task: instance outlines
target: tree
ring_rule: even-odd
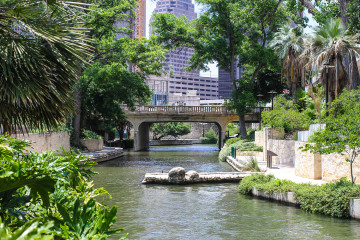
[[[323,86],[325,86],[327,80],[329,83],[329,98],[330,102],[339,95],[344,87],[348,89],[356,89],[359,83],[359,74],[355,57],[360,55],[360,49],[358,45],[358,41],[356,36],[347,34],[346,30],[342,24],[340,19],[335,20],[332,20],[323,25],[321,25],[315,29],[314,35],[310,37],[302,57],[308,59],[306,66],[309,69],[322,69],[321,72],[320,80]],[[328,63],[335,67],[328,69],[329,73],[327,77],[326,70],[323,66],[324,63]],[[346,62],[351,63],[350,72],[350,76],[348,76],[348,72],[344,64]]]
[[[41,1],[29,0],[23,1],[0,1],[0,86],[0,124],[8,131],[16,128],[27,131],[32,128],[47,129],[55,127],[64,120],[67,115],[72,113],[73,109],[71,91],[77,77],[78,66],[85,64],[92,50],[88,43],[88,39],[85,33],[88,30],[75,20],[79,17],[79,9],[86,8],[81,2],[67,1]]]
[[[90,7],[91,11],[83,17],[78,19],[78,21],[83,21],[86,26],[91,29],[89,36],[92,40],[92,44],[95,50],[93,55],[91,57],[90,62],[95,62],[95,61],[103,58],[103,55],[111,54],[113,51],[111,47],[117,34],[121,35],[128,38],[132,31],[130,28],[132,21],[134,18],[134,9],[136,5],[136,1],[134,0],[111,1],[105,0],[88,0],[87,2],[92,4]],[[92,79],[90,79],[88,83],[77,81],[74,91],[75,110],[73,123],[74,127],[74,141],[75,145],[80,145],[80,136],[82,120],[82,114],[83,106],[82,108],[83,98]],[[85,67],[79,66],[78,71],[78,81],[84,72]],[[116,22],[124,23],[125,27],[117,27]]]
[[[140,75],[133,72],[129,72],[126,67],[119,63],[111,62],[108,64],[104,64],[97,62],[85,71],[82,79],[85,83],[92,79],[85,94],[84,101],[84,125],[91,129],[102,130],[107,130],[115,128],[119,131],[120,137],[122,139],[123,128],[126,122],[126,118],[122,109],[122,105],[134,106],[135,103],[142,104],[147,103],[151,96],[151,92],[148,86],[144,84],[143,78]]]
[[[176,138],[179,136],[185,135],[191,132],[191,126],[188,124],[181,122],[168,122],[166,123],[155,123],[151,126],[151,130],[153,131],[155,137],[159,140],[164,137],[167,136],[172,136]]]
[[[342,154],[347,153],[346,161],[350,163],[351,179],[353,184],[355,181],[353,170],[353,165],[356,158],[360,152],[360,98],[360,90],[353,90],[349,91],[345,90],[338,98],[333,101],[329,116],[325,118],[326,128],[315,133],[310,140],[315,143],[315,145],[307,144],[303,150],[310,150],[311,152],[323,154],[337,153]]]
[[[281,28],[280,28],[278,32],[274,34],[274,37],[269,44],[270,47],[273,48],[283,62],[282,76],[285,75],[286,81],[287,86],[291,89],[294,103],[296,103],[296,93],[297,87],[300,82],[302,87],[305,87],[305,79],[304,62],[299,58],[300,54],[304,51],[304,37],[302,28],[298,29],[294,29],[287,25]]]
[[[189,22],[184,16],[178,18],[171,14],[156,14],[152,23],[155,29],[159,42],[169,49],[184,47],[194,48],[195,52],[190,60],[191,65],[189,70],[196,69],[206,69],[206,65],[211,62],[216,61],[219,67],[229,73],[232,84],[233,91],[237,91],[237,82],[234,71],[238,60],[241,64],[246,62],[253,67],[253,74],[250,81],[252,83],[260,70],[267,65],[269,59],[268,56],[273,54],[265,46],[271,35],[270,33],[276,29],[279,22],[287,20],[284,8],[281,4],[282,1],[265,1],[247,1],[223,0],[214,1],[208,0],[198,0],[197,2],[203,5],[205,10],[198,19]],[[243,114],[239,112],[240,132],[243,137],[246,137],[245,119]]]

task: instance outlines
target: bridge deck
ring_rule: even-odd
[[[226,106],[170,106],[148,105],[144,105],[142,106],[135,106],[133,109],[125,106],[123,106],[123,109],[126,114],[135,114],[154,113],[158,113],[179,114],[207,114],[211,115],[215,114],[224,115],[236,115],[235,111],[228,110]],[[249,110],[249,114],[258,114],[264,110],[270,109],[265,107],[257,107]]]

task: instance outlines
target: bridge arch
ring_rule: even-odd
[[[231,111],[228,111],[225,106],[138,106],[134,109],[130,109],[124,106],[123,109],[128,119],[132,124],[134,128],[134,151],[139,151],[148,149],[150,139],[149,134],[151,123],[168,122],[192,122],[215,123],[219,129],[219,149],[221,149],[224,143],[226,127],[230,122],[238,121],[238,115]],[[253,113],[245,116],[245,121],[250,122],[257,122],[258,120],[259,114]]]

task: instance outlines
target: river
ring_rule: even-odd
[[[129,233],[128,239],[162,239],[180,240],[259,239],[322,239],[360,239],[360,221],[339,219],[307,213],[295,207],[241,195],[237,193],[237,184],[200,184],[184,186],[142,185],[141,182],[146,172],[168,172],[172,167],[181,166],[188,170],[195,170],[199,172],[233,171],[228,165],[217,160],[218,152],[216,146],[206,145],[193,145],[189,146],[161,147],[152,147],[148,152],[127,152],[127,156],[100,164],[94,168],[99,174],[94,177],[94,181],[97,187],[104,187],[112,195],[112,199],[104,200],[109,205],[118,205],[118,214],[116,227],[124,228],[126,233]],[[113,237],[109,239],[118,239]]]

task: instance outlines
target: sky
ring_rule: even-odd
[[[146,35],[148,38],[149,34],[149,26],[150,18],[156,6],[156,0],[146,0]],[[212,64],[209,64],[208,66],[210,70],[207,72],[200,72],[201,77],[202,76],[209,77],[218,77],[218,68],[216,65],[216,63]],[[306,15],[309,19],[309,25],[312,26],[316,26],[317,24],[315,20],[305,11],[305,17]],[[195,12],[199,14],[200,10],[201,12],[201,8],[199,5],[195,4]],[[311,28],[309,27],[308,26],[305,30],[305,34],[306,32],[308,34],[312,32]]]

